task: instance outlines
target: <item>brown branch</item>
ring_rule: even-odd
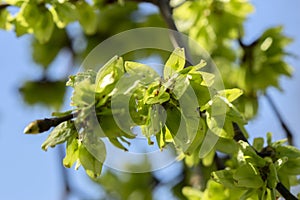
[[[171,31],[170,32],[170,39],[175,49],[177,47],[184,48],[185,52],[186,60],[187,61],[185,67],[192,65],[193,63],[190,51],[187,44],[184,42],[181,36],[181,32],[180,34],[173,18],[173,9],[170,5],[170,0],[158,0],[156,4],[158,7],[163,18],[167,25],[169,29],[173,30]]]
[[[41,133],[47,131],[52,127],[54,127],[65,121],[71,120],[77,116],[77,113],[73,113],[62,117],[46,118],[44,119],[36,120],[32,122],[24,129],[24,133],[29,134],[34,134]]]
[[[7,6],[8,7],[12,5],[5,3],[1,3],[0,6],[0,12],[3,8],[4,10]]]

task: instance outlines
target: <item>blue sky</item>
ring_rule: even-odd
[[[47,136],[47,134],[33,136],[23,135],[23,130],[27,123],[35,119],[47,117],[53,111],[40,107],[29,107],[24,104],[17,90],[23,81],[39,77],[40,73],[39,68],[32,63],[31,57],[29,37],[16,38],[13,32],[8,32],[0,31],[0,54],[1,76],[0,80],[1,84],[0,125],[0,150],[1,154],[0,169],[0,195],[1,199],[12,200],[22,199],[41,200],[54,200],[59,199],[61,192],[61,181],[57,175],[59,169],[57,155],[55,149],[49,149],[48,152],[41,151],[40,146]],[[289,46],[290,51],[299,56],[300,46],[300,14],[299,10],[300,6],[300,1],[296,0],[289,0],[285,1],[275,0],[257,0],[252,1],[256,7],[256,11],[246,23],[246,32],[249,39],[254,38],[260,34],[265,28],[276,25],[284,25],[286,34],[295,39],[294,43]],[[274,89],[270,89],[269,91],[283,115],[288,125],[295,134],[295,141],[299,147],[300,134],[296,134],[300,127],[299,119],[300,107],[299,105],[300,99],[299,91],[300,85],[299,59],[288,59],[289,63],[295,67],[295,73],[291,79],[285,78],[281,78],[281,84],[285,92],[280,92]],[[262,135],[266,134],[268,131],[273,132],[277,139],[284,137],[283,132],[266,101],[263,97],[260,101],[261,107],[257,118],[246,126],[250,133],[256,133]],[[87,193],[92,192],[93,188],[82,171],[77,172],[69,170],[75,185]],[[87,183],[90,187],[85,187]]]

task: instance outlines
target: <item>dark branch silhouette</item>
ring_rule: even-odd
[[[55,127],[61,123],[72,119],[77,116],[77,113],[74,113],[61,117],[48,118],[36,120],[32,122],[24,129],[24,133],[29,134],[34,134],[41,133],[47,131],[52,127]]]
[[[277,108],[273,100],[269,94],[268,96],[267,92],[265,95],[268,101],[274,112],[274,113],[278,119],[282,127],[285,132],[286,136],[288,140],[288,142],[290,145],[294,145],[293,139],[293,135],[289,128],[284,121],[282,115],[278,109]]]

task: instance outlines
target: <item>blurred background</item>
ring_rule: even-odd
[[[47,137],[47,133],[34,136],[30,135],[24,135],[23,130],[30,121],[41,118],[49,117],[53,110],[40,106],[29,106],[25,104],[19,90],[25,81],[37,79],[41,76],[42,70],[32,61],[31,54],[31,37],[25,35],[18,39],[13,32],[7,32],[0,30],[1,99],[0,110],[0,151],[1,155],[0,168],[0,198],[8,200],[26,199],[37,200],[53,200],[60,199],[64,191],[61,173],[61,161],[58,155],[59,149],[50,149],[46,152],[42,151],[40,147],[43,142]],[[267,28],[278,25],[283,25],[285,34],[295,40],[288,47],[288,51],[300,57],[300,14],[299,10],[300,6],[300,1],[296,0],[281,1],[279,0],[255,0],[251,1],[257,9],[250,17],[246,24],[246,39],[253,40]],[[281,77],[280,86],[285,90],[281,92],[275,89],[269,89],[269,93],[272,97],[281,113],[286,123],[294,134],[296,146],[300,146],[300,135],[297,133],[300,128],[300,123],[299,118],[300,108],[299,104],[300,100],[300,74],[299,70],[300,66],[299,58],[290,57],[287,61],[290,65],[294,67],[294,72],[292,78]],[[275,140],[280,139],[285,137],[281,127],[272,109],[265,98],[260,98],[260,108],[257,117],[249,123],[246,127],[251,134],[264,136],[268,132],[272,132]],[[95,199],[101,195],[101,190],[90,181],[83,170],[75,171],[72,169],[67,169],[73,188],[80,194],[75,194],[69,199],[78,199],[78,197],[89,199]],[[68,73],[76,73],[76,71],[61,67],[69,65],[69,54],[58,57],[49,73],[54,77],[59,79],[63,77]],[[69,98],[71,91],[67,91],[63,108],[67,109],[69,105]],[[174,174],[177,168],[176,163],[169,168],[174,168]],[[165,199],[171,198],[165,195]]]

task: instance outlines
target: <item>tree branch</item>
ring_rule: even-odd
[[[169,0],[159,0],[157,4],[163,17],[167,24],[169,28],[173,30],[178,31],[178,30],[172,17],[172,8],[170,7]],[[280,182],[279,182],[276,187],[277,191],[286,199],[291,200],[297,199],[286,187]],[[187,57],[190,56],[189,52],[189,48],[184,44],[181,38],[176,36],[178,35],[170,34],[170,37],[174,47],[181,47],[185,48]],[[235,134],[234,139],[236,141],[242,140],[250,144],[246,137],[244,135],[241,130],[237,124],[233,122],[232,124],[234,129]],[[243,41],[239,40],[240,44],[244,46],[246,46],[241,42]],[[250,45],[256,45],[256,40],[255,42]],[[257,155],[261,156],[260,154]],[[191,57],[188,58],[191,59]]]
[[[3,8],[4,10],[7,6],[8,7],[12,5],[5,3],[0,3],[0,12]]]
[[[167,25],[169,29],[173,30],[174,31],[170,31],[170,39],[175,49],[177,47],[184,48],[185,52],[186,60],[187,61],[185,66],[187,67],[187,66],[191,65],[193,61],[192,60],[191,54],[187,44],[186,45],[182,38],[174,21],[173,16],[173,9],[170,5],[170,0],[158,0],[156,4],[158,7],[163,18]]]
[[[47,131],[52,127],[54,127],[65,121],[71,120],[77,116],[77,113],[73,113],[62,117],[46,118],[44,119],[36,120],[32,122],[24,129],[24,133],[29,134],[34,134],[41,133]]]
[[[265,95],[276,116],[278,119],[282,127],[285,132],[289,144],[292,145],[294,144],[293,139],[293,135],[292,133],[284,121],[281,114],[275,105],[274,101],[273,100],[269,94],[268,96],[267,92]]]
[[[298,198],[291,194],[289,190],[280,182],[276,185],[276,190],[287,200],[298,200]]]
[[[64,187],[64,190],[62,191],[61,200],[67,200],[70,194],[71,194],[71,190],[70,183],[67,171],[66,170],[61,163],[64,157],[64,151],[63,146],[59,145],[58,148],[58,152],[59,164],[59,168],[61,175],[62,182]]]

